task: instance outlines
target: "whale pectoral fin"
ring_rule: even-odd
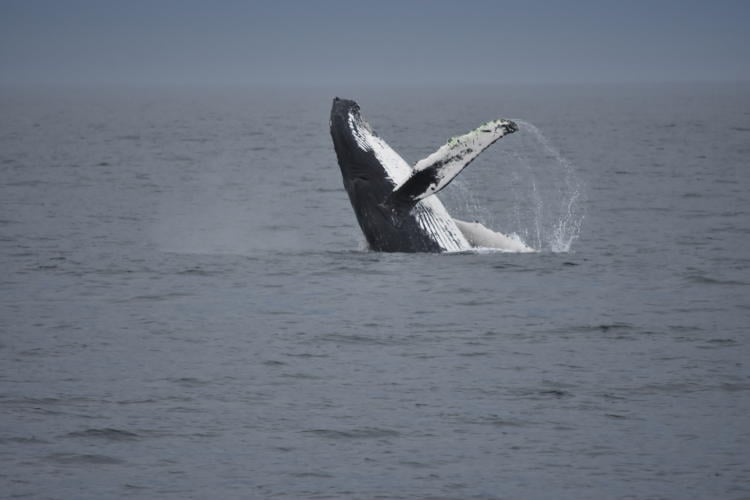
[[[441,179],[440,177],[439,166],[433,165],[422,170],[414,172],[404,183],[395,187],[390,199],[403,203],[414,203],[432,194],[436,193],[439,189]],[[449,182],[448,180],[445,185]],[[396,205],[396,203],[391,204]]]
[[[394,189],[393,198],[402,201],[415,202],[438,192],[446,186],[483,151],[503,136],[517,131],[518,127],[514,122],[507,120],[496,120],[484,124],[476,129],[464,135],[452,138],[449,142],[430,155],[415,164],[412,176]]]
[[[527,245],[516,236],[513,235],[509,236],[499,232],[494,231],[484,226],[478,222],[467,222],[456,219],[453,219],[459,229],[470,244],[475,247],[495,248],[503,251],[524,253],[531,252],[535,252],[535,250]]]

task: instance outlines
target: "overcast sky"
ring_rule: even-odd
[[[750,81],[750,0],[547,0],[477,1],[301,0],[251,1],[135,0],[0,0],[0,83],[144,83],[225,84],[268,83],[272,84],[385,83],[403,84],[608,82],[657,81]]]

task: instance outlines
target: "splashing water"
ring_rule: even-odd
[[[458,218],[464,217],[480,221],[489,227],[515,237],[531,247],[544,252],[568,252],[579,235],[584,217],[584,189],[573,165],[565,159],[536,126],[528,122],[516,120],[521,131],[504,141],[501,148],[492,161],[496,163],[497,171],[493,168],[486,173],[493,175],[499,170],[503,176],[501,196],[498,192],[488,193],[486,197],[494,203],[491,211],[481,205],[479,199],[484,198],[468,186],[466,178],[453,183],[446,199]],[[495,180],[484,184],[491,186],[498,186]],[[478,186],[480,192],[485,186]]]
[[[528,122],[520,121],[518,123],[522,131],[527,133],[537,142],[552,161],[549,169],[541,170],[539,165],[533,168],[527,158],[523,158],[533,186],[537,209],[535,216],[538,237],[537,242],[540,249],[548,249],[553,252],[568,252],[574,242],[579,236],[584,216],[583,183],[578,177],[573,165],[554,148],[546,137],[536,126]],[[536,175],[543,175],[550,181],[555,182],[558,196],[551,198],[549,213],[545,213],[543,201],[539,196],[536,186]]]

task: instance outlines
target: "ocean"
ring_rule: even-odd
[[[382,87],[5,87],[0,97],[0,497],[47,499],[155,498],[402,499],[750,499],[750,84],[680,84]],[[494,118],[516,119],[521,128],[486,151],[439,195],[451,214],[517,236],[540,252],[523,254],[484,251],[450,254],[389,254],[368,251],[344,190],[327,126],[332,97],[354,98],[376,131],[412,164],[448,140]]]

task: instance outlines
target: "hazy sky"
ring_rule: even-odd
[[[227,1],[159,0],[0,0],[0,83],[268,83],[275,84],[334,83],[459,83],[463,82],[508,83],[652,81],[750,80],[750,0],[635,0],[389,1],[325,0]]]

